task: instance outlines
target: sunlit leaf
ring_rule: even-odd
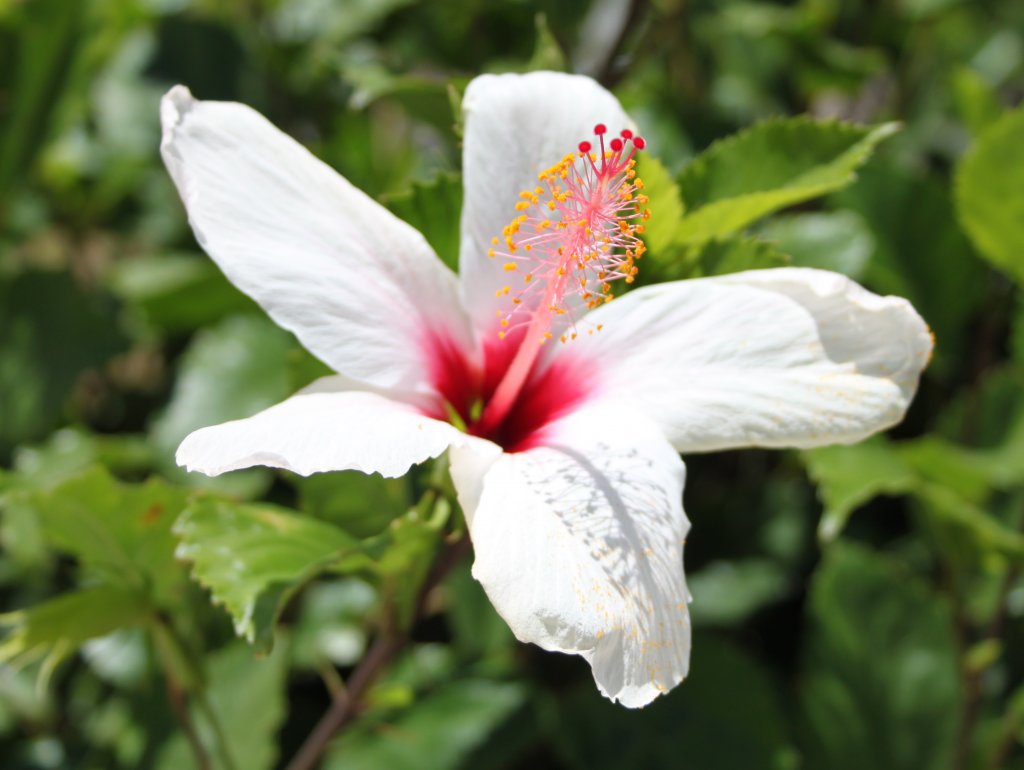
[[[180,537],[177,555],[191,563],[195,578],[210,590],[214,601],[224,606],[233,619],[236,633],[263,648],[269,648],[273,642],[273,625],[287,597],[305,581],[338,561],[343,555],[356,549],[356,541],[337,527],[269,505],[248,505],[202,496],[191,504],[175,524],[175,533]]]
[[[870,156],[877,145],[898,130],[898,125],[891,123],[870,127],[800,118],[769,120],[714,144],[684,169],[678,181],[687,212],[675,237],[681,242],[698,243],[734,233],[773,211],[823,195],[849,185],[855,178],[855,172]]]

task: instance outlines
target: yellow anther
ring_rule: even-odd
[[[496,256],[496,252],[492,247],[490,250],[489,248],[487,253],[488,257],[493,258]]]
[[[518,267],[517,263],[513,262],[507,262],[503,264],[503,268],[506,272],[511,271],[515,271]]]
[[[527,273],[524,277],[524,281],[525,283],[529,283],[532,281],[533,277],[532,273]]]
[[[530,207],[530,203],[527,201],[521,201],[516,203],[515,207],[517,211],[524,211]]]

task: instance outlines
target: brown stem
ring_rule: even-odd
[[[346,684],[345,692],[340,693],[287,766],[286,770],[313,770],[331,739],[356,716],[361,706],[362,697],[375,680],[402,649],[406,641],[404,637],[393,634],[383,634],[378,637],[365,657],[359,664]],[[424,583],[417,600],[415,618],[420,617],[425,607],[427,596],[432,589],[441,582],[469,548],[469,538],[464,536],[459,540],[446,546]]]
[[[198,770],[212,770],[213,766],[195,728],[185,700],[183,691],[169,674],[166,679],[166,685],[169,703],[195,757]]]

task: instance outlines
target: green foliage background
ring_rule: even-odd
[[[696,0],[529,2],[525,0],[0,0],[0,682],[0,763],[5,768],[187,768],[205,754],[209,768],[261,770],[284,766],[381,629],[408,635],[403,652],[368,694],[367,709],[328,750],[325,768],[871,768],[887,770],[1024,768],[1024,259],[1024,4],[1007,0],[802,0],[786,3]],[[444,466],[394,481],[342,472],[305,479],[260,468],[214,479],[184,474],[172,461],[178,441],[196,427],[253,414],[320,375],[323,367],[230,285],[196,246],[159,155],[158,98],[172,83],[186,83],[198,97],[250,103],[358,185],[423,231],[444,259],[455,261],[460,205],[458,95],[475,73],[539,68],[581,70],[613,88],[649,139],[643,170],[653,210],[643,282],[790,264],[840,270],[879,292],[908,296],[936,332],[937,350],[908,419],[888,435],[855,445],[799,453],[739,452],[688,458],[687,511],[694,524],[686,552],[695,635],[691,678],[641,713],[602,701],[583,662],[516,644],[463,563],[418,606],[419,587],[460,516],[444,503]]]

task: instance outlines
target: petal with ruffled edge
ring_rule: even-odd
[[[495,445],[480,440],[452,451],[452,474],[467,518],[475,555],[473,574],[519,640],[550,650],[581,655],[590,663],[596,683],[604,695],[630,708],[642,707],[680,682],[688,671],[690,627],[681,551],[689,525],[680,503],[685,475],[683,462],[654,425],[640,415],[624,415],[615,404],[595,404],[567,416],[550,427],[547,446],[505,455]]]
[[[179,448],[176,457],[178,464],[211,476],[257,465],[286,469],[302,475],[329,471],[352,470],[392,477],[403,476],[412,465],[439,456],[450,446],[464,443],[468,437],[449,424],[425,416],[413,406],[390,399],[379,393],[362,390],[350,390],[351,382],[339,377],[325,377],[286,400],[251,417],[201,429],[187,436]]]
[[[442,264],[421,234],[366,196],[251,108],[234,103],[196,101],[184,87],[176,86],[164,98],[160,109],[163,125],[162,155],[183,199],[197,239],[233,283],[256,300],[279,325],[295,333],[305,347],[337,371],[375,386],[422,392],[431,391],[426,372],[432,371],[437,345],[469,350],[470,331],[460,304],[455,276]]]
[[[526,74],[483,75],[470,82],[462,102],[465,119],[463,170],[465,193],[461,224],[460,274],[463,300],[478,330],[487,334],[495,324],[495,292],[507,282],[507,275],[487,255],[493,237],[499,236],[517,213],[515,207],[521,191],[535,189],[538,174],[561,160],[566,154],[575,152],[581,140],[592,139],[594,126],[604,122],[613,133],[633,125],[613,95],[589,78],[560,73],[538,72]]]
[[[602,324],[603,331],[578,339],[579,352],[599,366],[598,391],[609,397],[628,400],[658,423],[677,450],[685,453],[745,446],[806,447],[858,441],[901,420],[916,390],[919,375],[929,360],[933,342],[927,326],[906,299],[876,296],[838,273],[809,269],[785,268],[658,285],[634,291],[586,316],[583,325]]]

